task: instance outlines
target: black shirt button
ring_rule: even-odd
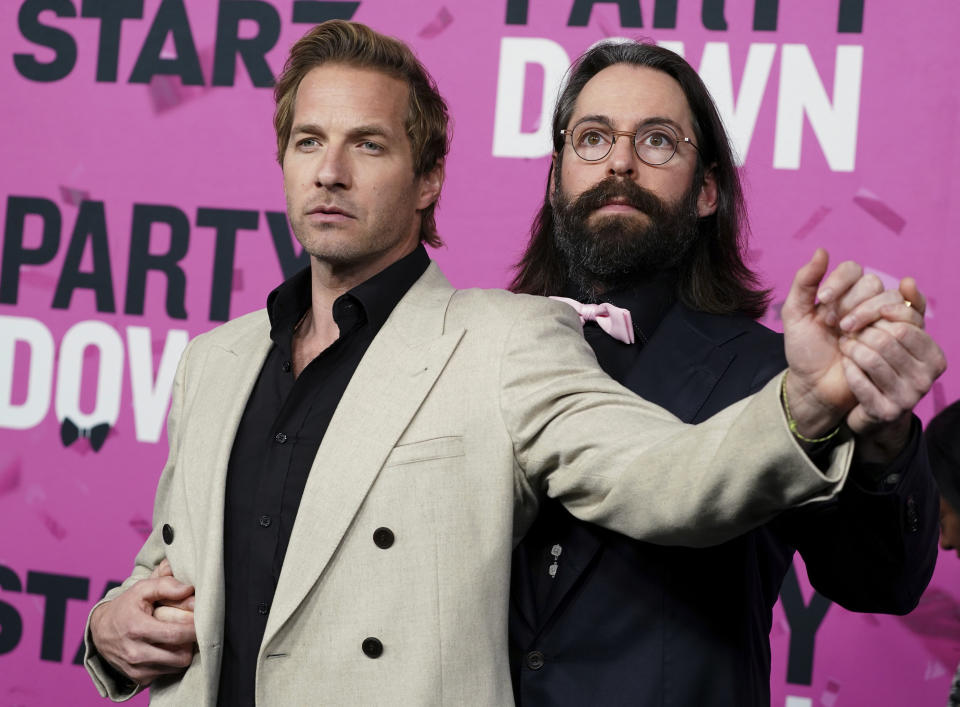
[[[162,536],[164,543],[168,545],[172,544],[174,537],[174,531],[172,527],[168,524],[164,524],[162,528]]]
[[[365,655],[373,659],[379,658],[383,652],[383,645],[380,640],[374,637],[367,637],[362,643],[362,650]]]
[[[377,547],[383,549],[387,549],[393,545],[395,540],[395,536],[391,529],[384,527],[380,527],[375,530],[373,534],[373,540]]]
[[[282,371],[285,372],[290,372],[292,365],[290,361],[289,360],[285,360],[282,364]]]
[[[268,615],[268,608],[267,603],[261,602],[257,604],[257,610],[258,614],[263,615]]]
[[[275,441],[280,444],[284,444],[288,438],[286,434],[282,432],[278,432],[275,436]]]
[[[259,525],[264,528],[268,528],[271,524],[271,517],[267,514],[260,516],[259,521]]]
[[[545,661],[543,653],[539,651],[532,651],[527,654],[526,660],[527,667],[531,670],[540,670],[544,665]]]

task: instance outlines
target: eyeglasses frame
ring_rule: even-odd
[[[611,141],[607,152],[601,157],[594,159],[584,158],[576,149],[573,143],[573,133],[577,126],[570,130],[560,128],[559,132],[564,138],[568,138],[575,155],[583,161],[593,163],[602,161],[611,155],[618,136],[630,136],[634,151],[638,159],[645,164],[655,167],[662,166],[670,162],[678,152],[680,144],[685,143],[691,145],[697,152],[699,157],[701,153],[698,146],[688,137],[682,136],[669,125],[662,124],[663,127],[669,130],[676,136],[677,140],[673,153],[665,161],[658,163],[652,163],[644,159],[639,153],[636,140],[637,136],[643,131],[649,129],[649,125],[634,131],[621,131],[610,129]]]

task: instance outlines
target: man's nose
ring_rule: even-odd
[[[611,148],[611,152],[608,158],[608,171],[610,175],[625,176],[632,176],[636,173],[638,158],[634,145],[632,136],[618,135],[615,140]]]
[[[349,157],[346,150],[341,146],[328,145],[325,149],[320,152],[317,157],[318,161],[315,168],[314,181],[316,186],[330,189],[335,188],[349,188],[352,181],[352,172]]]

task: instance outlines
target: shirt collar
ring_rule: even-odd
[[[397,304],[428,267],[430,260],[423,245],[419,243],[413,251],[342,295],[334,303],[335,313],[341,301],[350,300],[358,302],[369,324],[373,326],[375,331],[379,330]],[[270,338],[277,343],[290,334],[311,306],[311,280],[310,267],[306,266],[268,294],[267,301],[267,310],[271,325]]]

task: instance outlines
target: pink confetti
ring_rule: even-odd
[[[18,489],[21,483],[21,458],[16,458],[6,466],[0,475],[0,496],[10,493]]]
[[[935,659],[928,661],[924,675],[924,681],[934,680],[947,674],[947,670],[941,662]]]
[[[431,39],[439,35],[453,22],[453,16],[445,6],[442,6],[432,21],[423,27],[418,34],[420,38]]]
[[[67,533],[66,529],[54,518],[45,511],[40,511],[40,515],[46,527],[57,540],[62,540],[66,537]]]
[[[148,89],[154,113],[161,113],[171,110],[212,90],[212,86],[202,85],[196,86],[192,85],[188,86],[183,85],[179,76],[155,74],[151,79]],[[212,70],[214,59],[214,48],[210,47],[198,52],[202,74],[206,77],[212,77]]]
[[[129,526],[140,535],[145,538],[149,536],[152,531],[152,524],[147,520],[139,516],[132,518],[129,522]]]
[[[875,194],[862,187],[853,198],[853,201],[878,221],[896,234],[900,234],[904,227],[906,222],[903,218],[887,205]]]
[[[840,684],[836,681],[831,679],[827,681],[826,689],[824,691],[821,695],[820,702],[825,707],[832,707],[836,702],[840,688]]]
[[[89,200],[90,196],[89,192],[87,191],[61,185],[59,187],[62,202],[74,206],[79,206],[82,201]]]
[[[821,205],[793,235],[794,239],[802,240],[808,236],[826,217],[830,213],[832,209],[829,207]]]

